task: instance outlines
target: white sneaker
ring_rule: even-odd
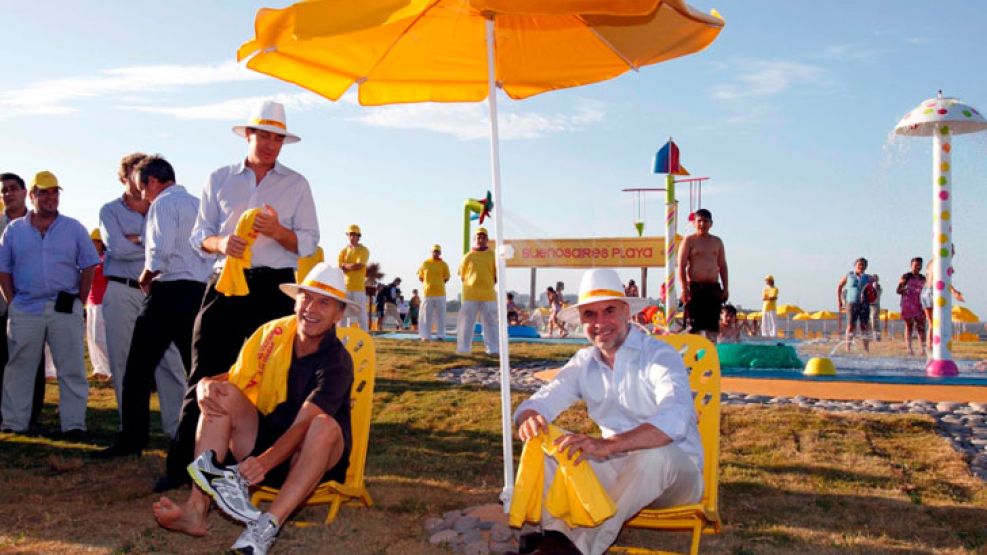
[[[262,513],[251,503],[247,481],[240,475],[237,465],[225,466],[219,464],[213,451],[208,449],[187,466],[187,470],[197,485],[215,501],[217,505],[229,516],[243,523],[251,523],[258,519]]]
[[[248,555],[266,555],[273,544],[280,529],[275,517],[270,513],[263,513],[258,519],[250,523],[230,549],[230,553]]]

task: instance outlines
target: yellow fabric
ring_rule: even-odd
[[[296,272],[296,283],[301,283],[315,265],[324,261],[324,251],[320,245],[313,254],[303,258],[299,258],[298,263],[298,268]]]
[[[338,262],[340,266],[344,263],[360,263],[364,265],[362,269],[350,271],[344,271],[344,278],[347,291],[360,292],[365,292],[366,270],[366,265],[369,259],[369,250],[361,244],[355,247],[348,245],[340,251],[338,258]]]
[[[778,288],[767,286],[763,290],[762,295],[763,303],[762,312],[775,311],[777,307]]]
[[[256,216],[260,213],[260,209],[253,208],[244,211],[237,223],[234,234],[247,241],[242,258],[238,258],[227,256],[222,270],[216,284],[216,290],[227,296],[244,296],[250,293],[244,273],[245,269],[251,267],[252,252],[250,248],[259,234],[253,228]]]
[[[229,381],[238,387],[258,410],[267,416],[287,397],[287,379],[292,357],[293,343],[297,328],[297,319],[293,315],[271,321],[258,328],[245,343],[229,373]]]
[[[445,283],[450,279],[450,271],[446,262],[442,260],[437,260],[430,258],[423,262],[418,270],[418,274],[419,280],[424,284],[424,297],[438,297],[446,295]]]
[[[597,526],[616,513],[616,505],[600,484],[590,464],[583,462],[578,464],[557,450],[554,441],[565,434],[560,428],[550,424],[548,433],[539,435],[526,443],[522,452],[508,519],[512,527],[519,527],[525,522],[540,522],[542,514],[542,497],[544,490],[544,454],[551,456],[558,462],[558,467],[549,490],[544,500],[544,505],[548,512],[573,527],[590,527]]]
[[[460,264],[459,272],[463,285],[463,301],[478,301],[487,302],[496,301],[495,289],[496,273],[495,257],[493,249],[489,249],[482,251],[473,250],[466,254]]]
[[[357,82],[359,102],[364,105],[433,101],[448,102],[481,101],[488,96],[485,12],[493,13],[498,83],[511,98],[521,99],[552,90],[600,82],[634,69],[701,51],[714,41],[725,24],[720,17],[695,11],[682,0],[557,0],[542,2],[525,0],[311,0],[280,9],[262,9],[256,14],[255,37],[238,48],[238,60],[248,59],[247,67],[306,88],[335,101]]]

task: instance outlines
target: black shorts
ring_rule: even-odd
[[[849,303],[847,306],[847,314],[849,326],[854,326],[858,321],[862,330],[865,331],[869,330],[870,306],[868,303]]]
[[[248,456],[256,457],[272,446],[287,430],[276,427],[258,410],[258,431],[254,448]],[[339,483],[344,483],[349,462],[350,446],[346,446],[340,459],[335,466],[324,473],[319,483],[333,480]],[[289,458],[268,472],[265,477],[262,485],[276,488],[280,488],[286,479],[291,467],[291,456]]]
[[[686,306],[686,312],[689,323],[690,332],[708,331],[713,332],[719,332],[719,322],[722,303],[722,289],[718,283],[708,283],[694,282],[689,284],[690,290],[690,300]]]

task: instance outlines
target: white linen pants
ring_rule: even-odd
[[[495,301],[464,301],[458,314],[457,329],[457,352],[463,354],[470,353],[473,336],[474,325],[479,314],[481,321],[483,338],[487,354],[497,354],[499,350],[497,319],[497,305]]]
[[[446,306],[447,304],[445,296],[434,296],[432,297],[425,297],[420,309],[419,318],[419,334],[422,339],[427,340],[431,340],[436,339],[440,341],[445,340],[446,318]],[[434,326],[435,332],[431,331]]]
[[[93,371],[93,375],[112,376],[110,369],[106,340],[106,331],[103,313],[103,306],[99,305],[87,305],[86,335],[89,357]]]
[[[8,314],[7,336],[9,357],[3,378],[2,429],[24,432],[28,428],[33,402],[34,381],[44,345],[48,342],[57,372],[59,388],[59,412],[62,432],[74,430],[86,430],[86,410],[88,399],[88,384],[85,372],[83,345],[84,327],[82,302],[76,300],[71,314],[54,311],[54,302],[47,302],[41,315],[22,311],[11,304]]]
[[[103,300],[103,315],[105,324],[107,349],[119,414],[122,419],[122,392],[127,360],[137,317],[143,306],[145,295],[138,289],[113,281],[109,281]],[[187,375],[179,351],[175,345],[171,343],[155,370],[155,382],[159,400],[162,430],[171,437],[175,434],[186,388]]]
[[[626,521],[645,507],[660,508],[696,503],[701,500],[703,491],[703,477],[695,461],[674,444],[659,448],[636,451],[604,461],[589,461],[598,479],[617,506],[615,515],[598,526],[591,528],[570,528],[565,522],[554,517],[543,507],[542,525],[545,530],[556,530],[566,535],[584,555],[601,555],[613,544]],[[557,467],[555,459],[546,455],[544,493],[548,492]]]
[[[764,311],[762,316],[761,335],[765,337],[775,337],[777,334],[777,319],[775,311]]]
[[[346,291],[346,298],[359,304],[359,308],[355,307],[351,305],[347,305],[343,320],[343,326],[348,327],[354,322],[357,322],[360,328],[365,331],[369,331],[367,303],[367,297],[365,292],[357,291]]]

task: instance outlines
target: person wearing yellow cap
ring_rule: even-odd
[[[542,531],[522,536],[522,543],[539,553],[575,553],[599,555],[605,552],[617,537],[625,521],[647,506],[658,508],[697,503],[703,494],[703,454],[689,380],[682,358],[673,347],[649,336],[630,323],[631,316],[648,306],[648,299],[626,297],[619,275],[612,269],[591,269],[582,276],[577,303],[562,310],[559,317],[569,323],[580,324],[591,345],[578,351],[551,381],[517,407],[514,416],[519,438],[526,444],[510,510],[512,525],[518,520],[540,520]],[[566,499],[550,495],[541,502],[546,493],[559,489],[554,482],[562,477],[554,469],[575,462],[575,469],[588,464],[613,505],[602,515],[606,518],[595,526],[572,520],[577,511],[563,511]],[[561,434],[549,424],[577,400],[585,400],[589,414],[602,432],[602,438],[578,433]],[[610,504],[584,501],[596,496],[567,496],[570,505],[577,500],[584,506],[575,507],[593,516]],[[565,490],[592,494],[595,486],[590,478],[584,477],[565,484]],[[530,444],[544,444],[546,435],[555,439],[540,460],[531,461]],[[541,480],[523,480],[534,473],[522,467],[532,462],[544,464]]]
[[[424,286],[424,300],[420,309],[419,336],[422,341],[444,340],[446,329],[446,293],[445,284],[450,280],[450,271],[448,265],[441,257],[441,246],[437,244],[432,247],[431,256],[422,263],[418,270],[418,277]]]
[[[228,552],[258,554],[267,554],[284,523],[321,481],[345,482],[352,444],[350,398],[354,376],[352,360],[336,334],[336,327],[351,302],[345,296],[342,270],[319,262],[300,283],[282,284],[280,290],[294,302],[293,314],[265,323],[248,338],[228,372],[201,380],[198,386],[204,413],[198,422],[194,461],[186,467],[195,482],[186,501],[180,504],[163,495],[152,507],[155,519],[163,528],[197,537],[208,533],[207,516],[213,502],[230,517],[247,526]],[[250,503],[250,486],[264,485],[281,489],[265,513]],[[236,459],[237,464],[224,465],[227,456]]]
[[[0,238],[0,289],[9,306],[8,335],[9,359],[4,374],[1,430],[27,432],[32,406],[32,391],[43,344],[48,343],[58,372],[60,429],[69,439],[80,439],[85,435],[88,389],[83,354],[84,329],[83,302],[87,297],[99,258],[86,230],[78,221],[59,213],[60,187],[57,177],[49,171],[36,173],[31,183],[30,196],[34,209],[25,216],[10,223]]]
[[[761,335],[765,337],[775,337],[777,332],[776,307],[779,291],[775,286],[774,277],[768,274],[765,278],[765,286],[762,291],[762,298],[763,302],[762,309],[762,314]]]
[[[345,273],[346,292],[347,298],[355,302],[348,309],[343,325],[348,326],[355,322],[365,331],[369,330],[368,319],[368,310],[366,290],[366,266],[369,259],[369,251],[361,242],[362,233],[360,227],[355,224],[350,224],[346,231],[348,243],[338,254],[338,265]]]
[[[86,315],[86,338],[89,357],[93,372],[93,377],[101,381],[108,381],[112,379],[106,342],[105,324],[102,303],[108,283],[103,273],[103,261],[105,253],[105,245],[102,240],[100,228],[94,228],[90,233],[90,238],[100,258],[100,263],[95,266],[93,282],[85,305]]]
[[[308,181],[299,173],[279,162],[282,146],[298,142],[300,138],[288,131],[284,105],[265,99],[257,105],[244,123],[233,127],[232,132],[246,142],[246,157],[237,163],[219,168],[210,175],[200,197],[200,209],[190,240],[193,247],[214,263],[215,274],[208,284],[193,331],[193,361],[177,434],[168,455],[168,475],[156,484],[156,490],[163,491],[187,482],[186,465],[191,459],[199,411],[194,386],[202,378],[223,372],[233,363],[245,338],[264,322],[292,313],[292,304],[280,294],[279,285],[294,282],[299,258],[314,254],[319,242],[319,226],[313,197]],[[246,295],[227,295],[216,289],[220,274],[228,258],[244,260],[248,245],[250,265],[242,271],[247,291]],[[236,232],[243,216],[254,218],[244,237]]]
[[[471,251],[465,255],[459,266],[459,273],[463,287],[462,302],[457,321],[457,352],[465,354],[470,352],[473,337],[474,326],[478,316],[481,321],[483,339],[487,354],[497,354],[499,349],[498,338],[496,294],[494,289],[497,277],[495,255],[488,245],[488,234],[486,228],[480,226],[475,233],[475,242]]]

